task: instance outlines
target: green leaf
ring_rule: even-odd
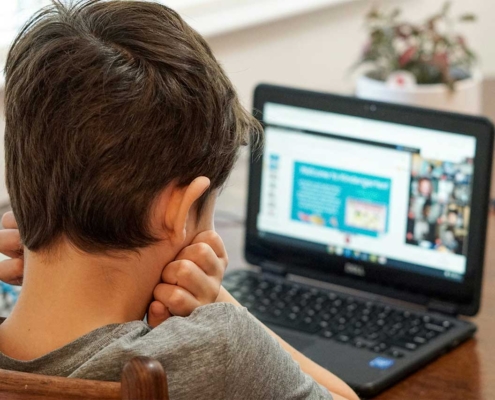
[[[394,20],[398,17],[400,16],[401,12],[401,10],[399,9],[395,9],[391,12],[390,17],[391,18],[389,19]]]
[[[366,16],[366,18],[372,20],[378,19],[382,16],[381,15],[377,7],[375,6],[370,10]]]
[[[465,14],[460,16],[460,21],[463,22],[476,22],[477,20],[477,16],[474,14]]]
[[[477,55],[474,52],[467,48],[465,48],[465,51],[471,61],[472,59],[473,61],[477,59]]]
[[[384,38],[385,34],[383,30],[381,29],[376,29],[371,32],[371,37],[374,43],[375,42],[379,42]]]
[[[476,57],[461,34],[455,30],[454,23],[469,22],[477,21],[474,14],[466,13],[455,18],[451,17],[453,0],[442,1],[443,5],[440,10],[422,23],[417,25],[398,18],[401,14],[400,9],[393,9],[384,11],[377,6],[371,8],[367,15],[366,24],[369,36],[368,44],[356,66],[364,65],[373,67],[373,74],[385,78],[392,72],[399,69],[406,69],[415,75],[419,84],[438,83],[443,83],[453,89],[456,78],[451,72],[453,67],[458,66],[468,71],[475,63]],[[403,51],[414,45],[417,49],[417,53],[411,58]]]
[[[449,0],[444,3],[441,13],[444,17],[445,16],[450,12],[452,5],[452,1]]]

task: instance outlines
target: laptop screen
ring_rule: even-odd
[[[260,210],[257,221],[257,229],[261,237],[294,246],[379,265],[462,282],[466,271],[467,250],[476,139],[470,136],[273,103],[266,103],[263,112],[266,139],[263,159]]]

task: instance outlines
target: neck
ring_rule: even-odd
[[[44,255],[27,251],[25,255],[25,273],[23,287],[20,297],[12,313],[0,327],[0,351],[14,358],[25,360],[36,358],[56,349],[95,329],[110,324],[117,324],[142,319],[152,298],[153,289],[159,282],[161,272],[166,263],[157,263],[157,259],[167,259],[163,253],[158,258],[156,249],[123,257],[92,255],[79,251],[69,244],[64,243],[57,248],[56,254]]]

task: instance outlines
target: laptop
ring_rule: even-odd
[[[462,317],[475,315],[479,310],[487,221],[494,127],[487,119],[260,84],[255,93],[254,112],[264,126],[265,142],[262,152],[252,148],[245,244],[245,259],[257,268],[229,273],[224,280],[225,287],[259,319],[308,357],[340,377],[362,396],[372,397],[473,336],[477,327]]]

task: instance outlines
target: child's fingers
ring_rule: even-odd
[[[153,329],[165,321],[172,316],[172,315],[165,305],[160,302],[155,300],[150,305],[148,310],[147,319],[148,323]]]
[[[4,229],[0,231],[0,252],[11,258],[19,258],[22,254],[22,249],[20,237],[18,229]]]
[[[188,316],[197,308],[202,304],[190,293],[185,289],[179,286],[162,283],[162,284],[157,285],[154,291],[154,296],[155,300],[160,302],[169,310],[172,315],[179,316]]]
[[[178,260],[167,265],[162,272],[162,281],[167,284],[180,286],[192,294],[197,299],[201,302],[205,302],[212,301],[210,294],[218,292],[219,287],[219,282],[215,282],[215,280],[206,275],[204,271],[191,260]]]
[[[10,212],[6,212],[3,216],[1,222],[4,229],[18,229],[17,223],[14,216],[13,212],[9,211]]]
[[[223,278],[224,273],[227,266],[226,260],[218,257],[210,245],[203,242],[193,244],[183,249],[176,258],[176,260],[190,260],[202,269],[207,275],[219,278]]]
[[[228,264],[228,259],[227,252],[224,245],[223,241],[220,236],[216,232],[212,230],[208,230],[200,233],[193,239],[192,244],[201,243],[205,243],[209,245],[214,251],[218,258],[224,259]]]
[[[13,285],[21,285],[23,276],[24,264],[22,259],[17,258],[13,258],[0,262],[0,281]]]

